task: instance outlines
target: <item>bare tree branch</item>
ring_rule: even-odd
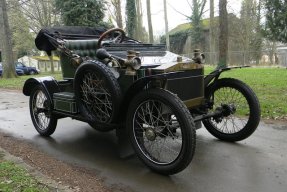
[[[190,16],[188,16],[184,14],[176,9],[169,3],[167,2],[168,5],[175,11],[185,17],[189,19],[190,19]]]

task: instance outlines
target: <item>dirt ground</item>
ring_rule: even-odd
[[[125,190],[118,187],[114,188],[108,188],[103,185],[103,181],[97,177],[97,173],[82,167],[80,167],[60,161],[42,152],[33,145],[22,140],[17,139],[12,137],[8,134],[0,132],[0,147],[12,155],[21,158],[25,163],[34,168],[44,175],[50,179],[55,181],[53,185],[58,185],[65,186],[63,190],[66,191],[96,192],[103,192],[118,191],[120,192]],[[58,186],[53,186],[53,188],[58,189]]]

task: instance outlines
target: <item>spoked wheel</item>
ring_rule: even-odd
[[[196,136],[194,122],[187,108],[179,98],[167,91],[160,89],[154,89],[150,90],[144,91],[135,96],[130,105],[127,116],[127,126],[134,150],[138,156],[149,168],[158,173],[168,175],[178,173],[188,166],[193,156],[195,148],[195,140]]]
[[[52,106],[51,102],[48,98],[48,96],[41,86],[37,86],[32,92],[31,96],[30,97],[30,103],[29,101],[30,107],[30,114],[35,128],[41,136],[49,136],[54,133],[55,130],[57,125],[57,119],[52,113]]]
[[[114,128],[107,125],[113,123],[116,119],[118,113],[120,101],[121,94],[119,85],[116,79],[108,67],[101,63],[96,61],[89,61],[83,64],[76,73],[75,82],[75,93],[79,108],[84,117],[87,117],[90,125],[94,128],[100,131],[108,131]]]
[[[216,137],[222,140],[229,141],[233,142],[242,140],[250,136],[256,129],[259,123],[260,119],[260,107],[259,102],[255,94],[251,88],[241,81],[236,79],[228,78],[224,78],[218,80],[214,83],[207,87],[206,94],[207,99],[214,102],[213,111],[223,107],[232,109],[232,113],[226,116],[214,117],[203,121],[203,123],[209,132]]]

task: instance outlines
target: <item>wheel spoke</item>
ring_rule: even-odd
[[[250,108],[248,103],[246,99],[242,93],[236,89],[232,87],[224,87],[217,89],[213,94],[214,108],[213,106],[214,111],[217,107],[221,107],[223,104],[228,105],[233,105],[236,109],[236,113],[232,114],[227,117],[222,117],[222,119],[220,120],[211,118],[210,120],[209,120],[214,127],[219,131],[226,134],[233,134],[238,132],[242,130],[246,125],[248,121],[250,114]]]
[[[177,121],[176,117],[168,106],[161,102],[157,100],[152,100],[150,99],[140,104],[135,112],[134,119],[134,125],[133,127],[135,136],[138,146],[146,157],[152,161],[158,164],[167,164],[174,161],[178,156],[180,152],[182,145],[181,129],[180,125]],[[153,137],[149,136],[148,133],[152,133]],[[174,134],[178,131],[179,132],[178,136]]]
[[[50,110],[46,105],[45,107],[45,103],[48,103],[48,100],[45,94],[40,90],[38,90],[33,96],[32,104],[31,109],[32,107],[33,114],[32,114],[36,124],[39,129],[44,130],[48,129],[50,121],[50,115],[49,117]]]
[[[107,88],[105,84],[105,82],[104,77],[103,77],[95,72],[88,72],[88,73],[84,75],[83,81],[81,87],[80,85],[82,96],[82,100],[87,109],[94,115],[95,115],[98,121],[107,122],[111,118],[113,110],[112,99],[111,94]]]

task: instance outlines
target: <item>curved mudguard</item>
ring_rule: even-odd
[[[38,85],[42,86],[42,87],[48,94],[50,101],[52,101],[52,97],[53,93],[58,92],[60,92],[60,88],[58,83],[53,77],[49,76],[46,77],[32,78],[27,79],[23,87],[23,94],[27,96],[30,96],[33,89]]]
[[[213,71],[204,78],[204,87],[206,88],[212,81],[216,81],[219,77],[222,72],[227,71],[233,69],[242,68],[246,68],[251,66],[241,66],[239,67],[229,67],[218,69],[217,69]]]

